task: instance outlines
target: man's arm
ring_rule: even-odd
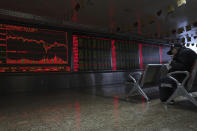
[[[173,60],[170,65],[172,70],[184,70],[186,67],[184,63],[175,61],[176,60]]]
[[[191,62],[190,62],[192,57],[191,53],[189,49],[185,49],[183,50],[182,50],[178,56],[172,61],[170,65],[171,65],[173,71],[184,70],[188,70],[188,71],[190,70],[190,66]]]

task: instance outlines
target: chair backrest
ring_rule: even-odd
[[[187,86],[187,90],[190,91],[197,91],[197,86],[192,86],[197,83],[194,82],[197,82],[197,59],[196,59],[194,64],[192,68],[192,71],[191,71],[189,79],[186,86]]]
[[[142,88],[144,84],[147,83],[158,84],[160,77],[160,73],[162,68],[162,64],[150,64],[146,65],[146,66],[142,79],[140,83],[140,85]]]
[[[168,70],[169,66],[168,64],[163,64],[161,70],[160,75],[160,79],[161,79],[167,76],[169,69]]]

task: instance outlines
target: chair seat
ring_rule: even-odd
[[[143,89],[151,88],[152,87],[157,85],[157,87],[159,82],[162,66],[163,68],[162,64],[148,64],[143,72],[138,72],[130,73],[129,76],[131,80],[132,82],[133,80],[133,87],[132,84],[131,83],[132,90],[129,92],[127,98],[130,94],[131,95],[137,91],[139,93],[148,101],[150,100],[147,95],[144,91]]]

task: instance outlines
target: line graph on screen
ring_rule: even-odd
[[[16,28],[16,26],[8,26],[6,24],[4,28],[0,28],[0,42],[1,40],[0,47],[1,56],[0,58],[4,58],[6,60],[1,60],[1,63],[12,64],[67,64],[68,62],[68,46],[66,33],[58,31],[58,32],[54,31],[50,31],[41,29],[35,30],[32,32],[24,28]]]
[[[22,26],[8,25],[4,24],[0,24],[0,65],[27,65],[25,66],[32,65],[67,65],[68,63],[68,59],[69,55],[68,50],[68,33],[63,31],[59,31],[46,29],[35,28]]]

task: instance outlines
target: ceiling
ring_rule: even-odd
[[[0,1],[0,8],[3,9],[17,12],[22,12],[51,18],[81,24],[92,27],[96,29],[105,29],[112,33],[121,32],[129,32],[143,35],[145,37],[165,39],[169,40],[171,42],[178,41],[186,43],[197,43],[197,23],[196,12],[195,12],[197,5],[197,0],[181,0],[187,2],[178,8],[177,1],[179,0],[113,0],[8,0],[4,1]]]

